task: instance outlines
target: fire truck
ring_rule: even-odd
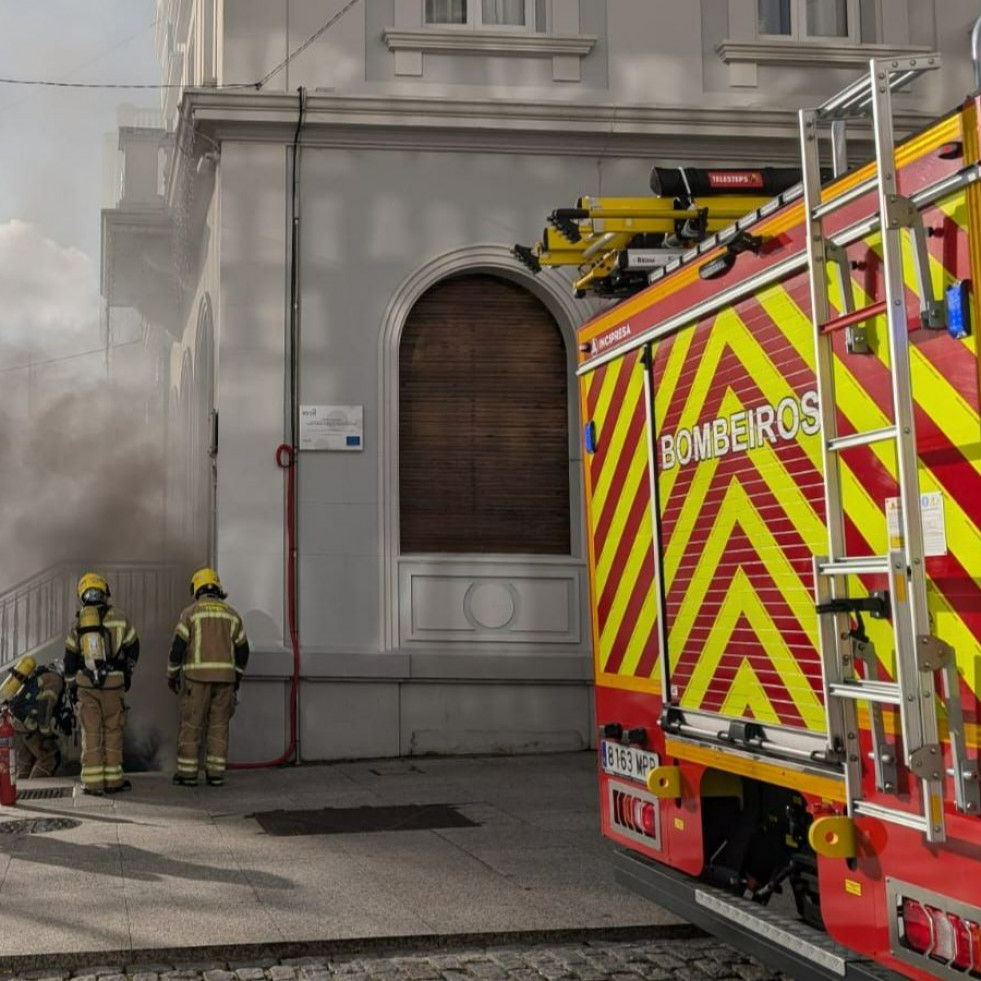
[[[981,276],[981,96],[897,145],[892,112],[893,92],[940,65],[938,55],[871,62],[871,72],[821,106],[800,112],[801,169],[797,183],[723,228],[704,227],[701,239],[645,273],[645,285],[580,327],[578,360],[591,589],[602,819],[620,881],[796,978],[981,978],[981,784],[977,767],[981,690],[981,440],[977,286]],[[841,136],[852,121],[870,117],[875,160],[848,170]],[[824,179],[820,150],[830,129],[835,177]]]

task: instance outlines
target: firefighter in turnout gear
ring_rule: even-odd
[[[57,662],[47,665],[36,665],[32,657],[23,657],[15,664],[1,689],[5,695],[13,726],[16,731],[17,778],[40,778],[54,776],[62,760],[58,738],[59,732],[69,736],[73,727],[73,715],[67,698],[62,666]]]
[[[81,730],[81,776],[84,793],[96,795],[129,790],[132,784],[123,775],[123,732],[126,716],[123,694],[130,686],[133,672],[139,656],[139,643],[135,629],[123,613],[109,606],[110,589],[103,576],[89,572],[80,578],[77,591],[81,606],[66,640],[65,679],[73,698],[77,700],[77,712]]]
[[[176,628],[168,665],[168,684],[172,691],[180,695],[180,721],[177,767],[173,780],[177,785],[192,786],[197,784],[202,739],[205,744],[205,772],[208,785],[221,786],[227,764],[229,723],[235,708],[236,695],[248,661],[249,647],[242,618],[225,600],[226,595],[216,572],[209,568],[202,568],[192,575],[190,591],[195,600],[182,612]]]

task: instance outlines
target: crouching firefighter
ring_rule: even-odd
[[[19,779],[34,779],[54,776],[61,762],[59,734],[70,735],[73,728],[74,716],[67,695],[62,666],[59,662],[39,666],[31,656],[25,656],[18,660],[0,687],[0,696],[6,701],[16,733],[17,775]]]
[[[229,723],[235,708],[236,695],[248,661],[249,647],[242,618],[225,600],[226,596],[216,571],[205,567],[192,575],[190,590],[194,600],[181,614],[176,628],[168,664],[168,684],[172,692],[180,694],[180,721],[177,755],[177,770],[173,779],[177,785],[192,786],[197,784],[202,739],[205,744],[205,774],[208,785],[221,786],[227,764]]]
[[[81,605],[66,641],[65,680],[77,702],[77,711],[81,732],[81,778],[85,794],[99,795],[127,790],[132,786],[123,774],[123,733],[126,717],[123,695],[130,686],[133,672],[139,656],[139,643],[135,629],[123,613],[109,606],[110,591],[107,581],[96,573],[87,573],[79,579],[77,591]]]

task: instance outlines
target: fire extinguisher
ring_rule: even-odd
[[[17,795],[16,781],[17,765],[14,744],[16,732],[11,722],[8,710],[5,705],[0,712],[0,805],[7,806],[16,805]]]

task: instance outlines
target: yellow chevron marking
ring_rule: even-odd
[[[806,626],[808,615],[813,619],[809,596],[793,567],[754,507],[746,492],[734,478],[729,485],[680,607],[680,614],[671,625],[668,644],[670,652],[681,651],[686,644],[716,574],[718,566],[734,529],[738,525],[752,542],[772,581],[800,620],[801,626]],[[785,665],[780,671],[783,682],[792,695],[802,681],[808,692],[810,688],[798,664],[789,653],[787,658],[773,656],[774,664]],[[725,632],[721,631],[722,616],[721,612],[712,630],[713,637],[706,649],[717,647],[720,635],[727,640],[732,628]],[[706,671],[713,672],[718,662],[706,664],[704,652],[688,686]],[[736,575],[756,603],[760,601],[741,568]],[[801,715],[806,718],[805,705],[797,705]],[[771,630],[775,630],[769,617],[763,610]],[[751,612],[748,604],[743,612]]]
[[[787,646],[782,633],[768,613],[745,572],[740,568],[734,574],[721,608],[680,701],[681,706],[696,709],[701,707],[712,684],[732,633],[741,615],[745,617],[761,641],[765,641],[766,650],[782,685],[791,697],[807,728],[821,730],[825,725],[824,709],[793,654]],[[717,550],[720,554],[736,524],[742,525],[751,541],[762,542],[768,531],[756,515],[751,516],[752,504],[736,482],[730,485],[733,507],[739,507],[747,521],[741,521],[733,515],[726,519],[719,513],[724,525],[713,530],[713,541],[718,535],[723,545]],[[765,545],[758,550],[770,572],[770,564],[764,555],[770,549]],[[704,597],[704,589],[699,588],[703,595],[691,600],[699,607]],[[668,648],[673,651],[681,649],[670,639]],[[772,705],[767,698],[767,705],[772,712]],[[791,567],[790,575],[797,579]]]
[[[630,511],[637,497],[644,489],[649,487],[648,448],[646,436],[647,428],[645,423],[624,481],[623,489],[617,500],[611,506],[615,507],[611,524],[598,559],[596,576],[599,584],[604,587],[611,573],[611,568],[627,522]],[[641,523],[650,525],[653,519],[649,512],[641,519]]]
[[[627,675],[634,675],[646,648],[647,643],[656,622],[657,606],[656,579],[652,583],[637,619],[636,625],[631,635],[619,673]],[[651,671],[656,672],[660,658],[658,658]]]
[[[763,687],[748,660],[743,659],[721,708],[721,715],[742,718],[749,716],[755,720],[778,725],[781,721]]]
[[[652,523],[646,521],[641,524],[620,577],[619,584],[605,624],[601,628],[602,664],[606,665],[615,639],[620,629],[631,594],[638,578],[645,558],[653,549],[653,532]]]
[[[967,190],[937,203],[940,210],[955,222],[965,234],[970,236],[976,234],[971,232],[968,202],[968,191]],[[977,357],[978,352],[977,341],[977,332],[972,330],[971,335],[959,341]],[[976,186],[969,189],[976,192]],[[953,282],[953,276],[948,274]]]
[[[730,347],[748,375],[774,405],[794,391],[733,309],[718,318],[711,329],[713,334],[699,363],[698,374],[678,424],[679,428],[689,428],[696,423],[726,346]],[[790,517],[804,540],[818,547],[825,534],[822,523],[793,478],[789,476],[772,447],[766,445],[748,451],[775,496],[784,503]],[[668,590],[672,586],[693,528],[718,465],[718,459],[698,462],[696,473],[686,495],[665,554],[665,577]],[[681,468],[676,467],[659,477],[663,511]],[[817,438],[799,440],[799,444],[813,465],[820,471],[820,447]],[[718,410],[724,415],[739,410],[743,406],[729,389]],[[814,619],[809,616],[802,624]],[[656,401],[661,404],[659,391]]]
[[[779,501],[783,514],[790,519],[803,541],[813,549],[819,549],[826,538],[825,526],[796,482],[787,472],[773,447],[767,444],[748,452],[749,466],[763,479],[774,498]],[[818,641],[816,620],[809,592],[794,572],[795,587],[789,594],[784,591],[784,598],[815,647]],[[704,493],[692,504],[691,494],[684,503],[683,511],[686,527],[690,529],[702,512]],[[730,415],[744,407],[732,390],[728,390],[720,406],[721,415]],[[672,544],[681,552],[689,545],[690,532],[683,540],[673,535]],[[816,442],[816,437],[805,437],[802,442]],[[771,534],[770,539],[774,548],[780,548]],[[672,564],[675,571],[681,556]]]
[[[631,371],[631,375],[624,394],[624,399],[616,420],[606,427],[605,435],[609,442],[603,467],[594,489],[593,502],[594,516],[598,524],[602,516],[612,484],[617,462],[622,454],[631,421],[643,396],[643,372],[636,361],[631,365],[624,365],[621,370]],[[610,506],[616,507],[620,501],[614,499]]]
[[[695,335],[695,330],[691,328],[674,335],[671,347],[665,367],[658,381],[655,403],[655,429],[660,434],[667,410],[673,400],[679,380]]]
[[[600,391],[592,418],[595,423],[599,439],[604,439],[606,435],[604,431],[608,418],[612,398],[620,372],[626,369],[624,359],[619,359],[606,366],[605,374],[602,379]]]

